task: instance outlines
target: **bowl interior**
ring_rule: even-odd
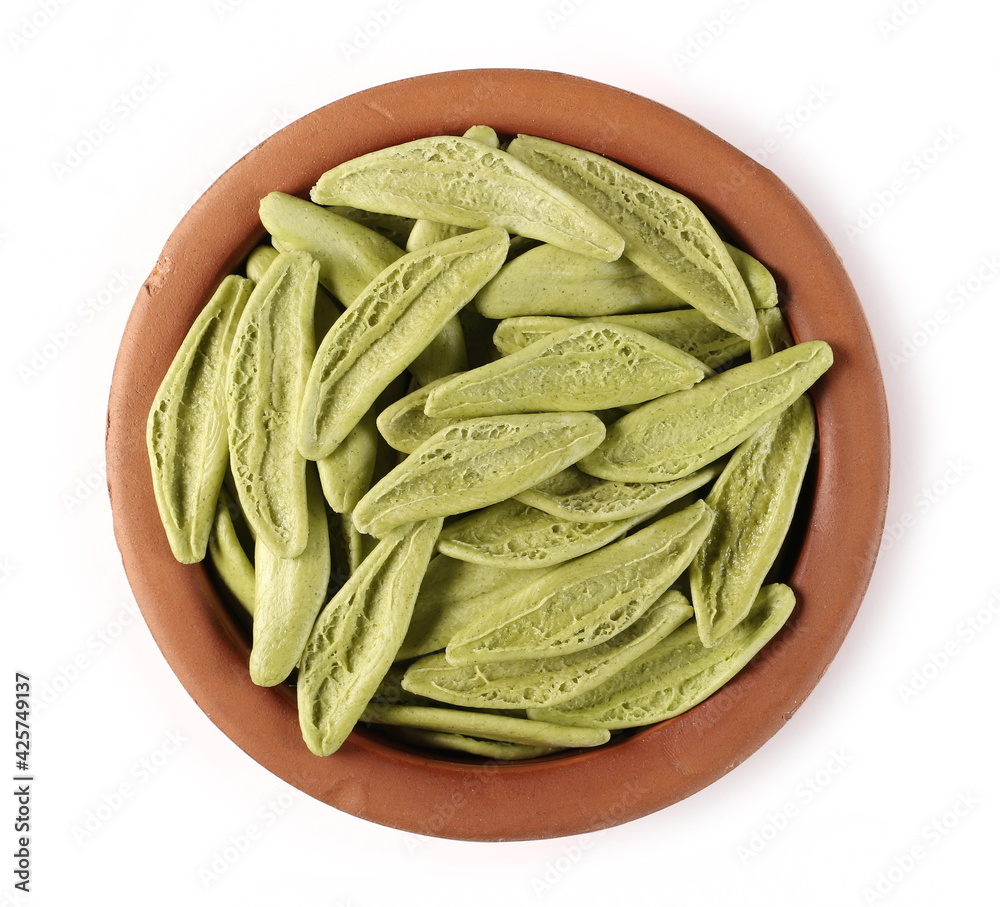
[[[775,175],[683,115],[647,99],[603,84],[557,73],[522,70],[474,70],[423,76],[373,88],[332,103],[291,124],[238,161],[198,201],[173,232],[134,305],[118,354],[109,403],[107,441],[108,475],[116,538],[138,604],[162,652],[189,693],[222,731],[263,766],[313,797],[359,817],[408,831],[471,840],[531,839],[582,833],[615,825],[666,807],[710,784],[752,754],[781,727],[818,682],[844,639],[867,587],[880,541],[888,488],[888,420],[879,367],[862,307],[833,247],[804,207]],[[728,239],[766,263],[777,278],[787,320],[796,340],[825,339],[834,349],[835,365],[811,392],[817,411],[819,450],[789,550],[790,584],[797,594],[796,612],[781,633],[726,687],[687,713],[600,748],[521,763],[495,764],[471,757],[437,754],[396,743],[377,731],[359,727],[333,757],[312,756],[300,738],[294,696],[288,688],[262,689],[248,679],[248,639],[204,567],[175,563],[159,523],[145,450],[145,421],[154,394],[189,325],[220,280],[237,267],[263,235],[257,212],[259,199],[274,190],[305,196],[320,174],[336,164],[372,150],[431,134],[460,134],[473,124],[491,124],[499,133],[539,135],[603,153],[690,196]]]

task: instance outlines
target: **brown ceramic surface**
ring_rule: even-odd
[[[881,534],[888,486],[888,421],[879,367],[861,305],[828,239],[794,196],[773,174],[689,119],[652,101],[612,87],[561,74],[520,70],[483,70],[423,76],[366,90],[320,109],[287,127],[239,161],[210,188],[176,228],[135,304],[121,344],[111,389],[107,438],[108,475],[116,536],[135,596],[160,649],[192,697],[225,734],[262,765],[304,792],[345,812],[406,831],[473,840],[533,839],[594,831],[657,811],[707,786],[752,754],[785,723],[817,683],[840,646],[868,586]],[[422,136],[462,131],[481,122],[507,134],[530,133],[595,150],[660,180],[693,198],[732,241],[768,264],[778,279],[788,320],[798,340],[825,338],[835,350],[836,364],[814,389],[820,440],[812,509],[790,580],[799,600],[795,615],[781,633],[731,684],[692,711],[603,748],[521,764],[485,765],[471,758],[440,756],[393,744],[372,730],[357,729],[334,757],[316,758],[301,741],[292,691],[256,688],[248,676],[248,646],[202,568],[174,562],[158,520],[145,449],[143,426],[154,393],[194,316],[224,275],[236,267],[263,234],[257,215],[258,200],[273,189],[304,195],[322,172],[348,158]]]

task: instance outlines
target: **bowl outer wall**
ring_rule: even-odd
[[[381,85],[338,100],[289,125],[242,158],[210,187],[178,225],[136,300],[124,333],[112,380],[107,427],[108,480],[117,542],[135,598],[162,653],[188,692],[216,725],[257,762],[302,791],[354,816],[411,832],[459,839],[492,841],[537,839],[596,831],[660,810],[709,785],[750,756],[788,720],[821,678],[839,648],[864,597],[878,551],[886,509],[889,472],[888,414],[877,356],[859,299],[829,239],[793,194],[774,174],[687,117],[646,98],[601,83],[554,72],[497,69],[439,73]],[[345,159],[422,136],[461,133],[474,124],[489,124],[502,134],[531,133],[604,153],[692,197],[730,241],[763,260],[777,277],[787,320],[797,340],[824,339],[834,348],[835,365],[812,390],[818,421],[819,453],[812,511],[790,583],[797,595],[796,611],[786,627],[732,682],[696,708],[615,744],[547,760],[502,765],[419,752],[359,727],[332,757],[314,757],[301,741],[293,692],[286,688],[260,689],[248,679],[248,645],[228,614],[204,567],[174,562],[157,515],[145,445],[145,422],[154,393],[194,317],[224,276],[234,270],[263,235],[257,212],[259,199],[274,189],[305,196],[320,174]]]

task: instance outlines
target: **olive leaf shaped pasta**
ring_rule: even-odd
[[[308,507],[306,497],[306,461],[298,451],[296,425],[305,381],[315,350],[313,324],[318,266],[308,254],[301,252],[280,253],[252,292],[238,324],[229,359],[226,380],[230,462],[240,504],[255,533],[280,557],[296,557],[305,549],[308,536]]]
[[[310,193],[313,201],[322,205],[344,204],[472,228],[501,227],[508,231],[558,245],[606,261],[620,257],[624,244],[620,235],[578,199],[509,154],[473,138],[438,135],[379,150],[338,165],[322,175]]]
[[[404,255],[379,274],[335,322],[318,349],[304,389],[299,420],[299,445],[303,456],[317,460],[332,453],[390,383],[414,360],[448,321],[501,266],[510,242],[506,233],[494,227],[465,234]]]
[[[254,287],[251,281],[235,276],[225,278],[190,328],[157,391],[147,419],[146,438],[155,496],[162,523],[175,558],[182,563],[194,563],[204,559],[227,464],[225,380],[228,359],[236,326]]]
[[[610,224],[614,223],[625,240],[624,255],[686,302],[729,331],[748,340],[752,338],[757,328],[753,302],[744,280],[731,255],[711,223],[689,198],[598,154],[539,137],[520,135],[509,144],[509,153],[582,200]]]

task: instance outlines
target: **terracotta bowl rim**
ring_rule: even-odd
[[[889,418],[879,364],[860,301],[829,238],[779,177],[683,114],[638,94],[577,76],[532,69],[468,69],[419,76],[379,85],[334,101],[291,123],[239,160],[198,199],[174,230],[133,306],[116,360],[108,406],[107,466],[116,540],[139,607],[161,651],[182,684],[214,723],[257,762],[298,789],[346,813],[408,832],[468,840],[529,840],[597,831],[662,809],[708,786],[749,757],[778,731],[815,687],[843,642],[867,590],[881,540],[889,485]],[[224,275],[233,271],[263,234],[256,212],[257,201],[272,189],[303,195],[321,173],[341,160],[424,135],[457,134],[482,122],[504,134],[533,133],[604,153],[687,194],[706,211],[726,238],[763,260],[777,276],[787,319],[796,339],[826,339],[834,349],[835,365],[813,390],[820,436],[812,506],[800,551],[788,581],[799,600],[792,620],[735,680],[693,710],[605,747],[525,763],[497,764],[396,745],[376,731],[359,727],[336,755],[322,759],[309,753],[298,734],[294,696],[288,688],[260,689],[247,675],[248,643],[202,565],[184,566],[173,561],[158,521],[145,451],[145,420],[153,394],[193,317]]]

